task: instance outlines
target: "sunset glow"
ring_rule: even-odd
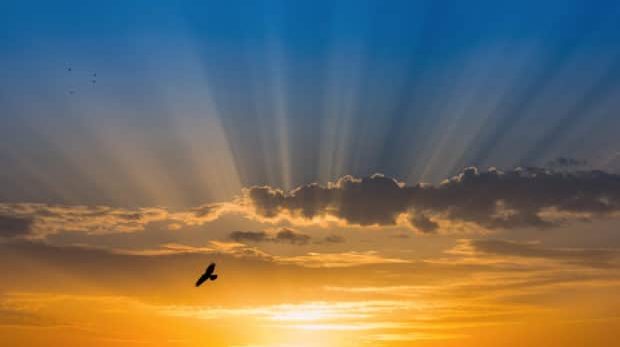
[[[196,1],[192,0],[60,1],[8,0],[0,4],[0,347],[148,346],[278,347],[287,346],[544,347],[617,346],[620,314],[620,4],[613,1],[349,1]]]

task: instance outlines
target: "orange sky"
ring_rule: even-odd
[[[0,267],[5,278],[0,282],[0,335],[4,344],[11,346],[291,346],[515,346],[531,345],[562,346],[613,345],[618,327],[620,273],[618,252],[603,245],[614,238],[615,217],[586,222],[577,220],[551,229],[522,228],[506,230],[443,230],[432,234],[419,233],[408,224],[357,226],[338,221],[297,221],[293,219],[264,220],[238,207],[213,218],[191,212],[146,209],[139,218],[118,217],[138,212],[130,210],[69,206],[2,205],[3,209],[24,218],[26,211],[36,210],[27,237],[4,239],[0,245]],[[194,289],[193,283],[210,261],[217,261],[218,280]],[[79,226],[71,231],[62,225],[70,221]],[[589,243],[587,248],[574,246]]]

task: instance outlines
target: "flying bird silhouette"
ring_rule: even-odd
[[[215,263],[211,263],[207,268],[204,274],[202,274],[195,284],[196,287],[200,286],[202,283],[208,280],[212,280],[212,281],[216,280],[218,276],[217,274],[213,274],[216,265]]]

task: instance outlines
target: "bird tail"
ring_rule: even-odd
[[[212,275],[208,278],[213,281],[217,279],[218,276],[216,275]]]

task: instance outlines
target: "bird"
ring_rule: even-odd
[[[197,287],[201,285],[204,282],[208,280],[212,280],[212,281],[216,280],[218,276],[217,274],[213,274],[216,265],[215,263],[211,263],[206,269],[206,271],[200,277],[196,282],[195,285]]]

